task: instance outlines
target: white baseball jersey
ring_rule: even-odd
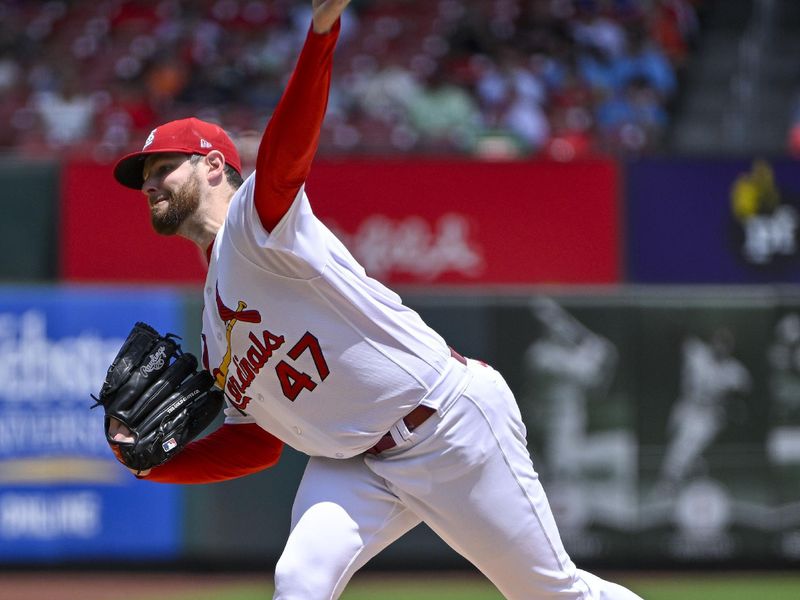
[[[356,455],[371,447],[390,427],[420,403],[442,411],[442,404],[458,394],[459,377],[446,377],[451,360],[448,345],[416,313],[403,305],[399,296],[370,277],[329,229],[314,214],[302,187],[289,210],[271,233],[264,230],[253,202],[255,174],[250,176],[232,198],[226,221],[217,234],[211,254],[204,294],[203,337],[209,367],[227,397],[226,423],[255,422],[292,447],[309,455],[342,458]]]

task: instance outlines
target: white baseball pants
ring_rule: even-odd
[[[379,552],[422,521],[473,564],[510,600],[552,599],[599,600],[642,600],[624,588],[577,569],[564,549],[546,497],[527,451],[524,427],[514,396],[499,373],[477,361],[468,361],[471,380],[462,395],[441,414],[436,413],[410,434],[405,442],[377,456],[365,455],[344,460],[311,457],[294,502],[291,535],[276,567],[274,600],[332,600],[338,598],[353,574]]]

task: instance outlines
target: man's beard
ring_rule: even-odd
[[[164,235],[174,235],[187,218],[194,214],[199,205],[199,197],[200,187],[196,173],[192,173],[188,180],[177,191],[168,193],[166,210],[156,212],[156,207],[151,208],[151,221],[153,229],[158,233]]]

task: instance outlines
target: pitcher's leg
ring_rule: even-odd
[[[593,591],[592,598],[599,600],[642,600],[640,597],[621,585],[605,580],[591,573],[578,569],[577,573],[580,579],[586,583]]]
[[[337,460],[311,457],[294,501],[291,532],[275,571],[275,600],[332,600],[338,597],[354,573],[381,550],[419,523],[419,518],[402,505],[385,487],[382,480],[366,468],[362,457],[345,460]]]
[[[391,483],[393,491],[441,537],[485,574],[508,600],[554,599],[591,600],[629,600],[637,597],[623,588],[621,592],[608,587],[598,578],[582,576],[564,549],[548,502],[526,448],[525,430],[512,394],[498,373],[487,367],[477,367],[486,371],[478,371],[463,396],[450,407],[449,411],[426,430],[427,423],[421,425],[419,433],[428,435],[402,452],[367,460],[368,465]]]

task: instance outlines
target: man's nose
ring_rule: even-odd
[[[149,196],[158,192],[158,188],[157,183],[155,178],[152,176],[144,180],[141,190],[144,195]]]

